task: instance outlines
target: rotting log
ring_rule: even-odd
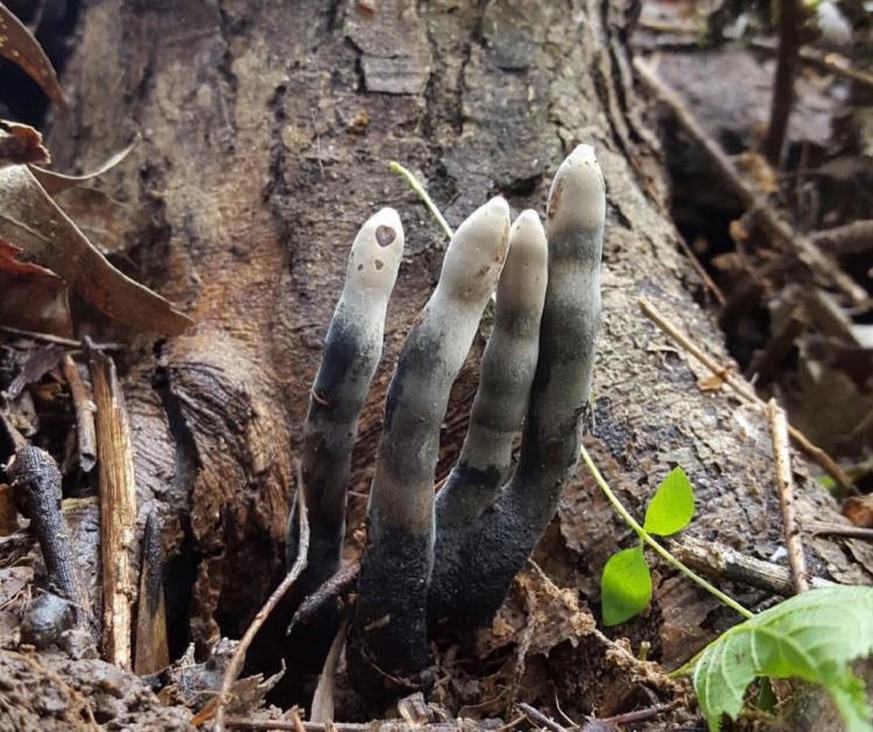
[[[695,483],[700,508],[689,533],[720,541],[762,559],[782,542],[770,451],[750,435],[766,430],[761,415],[739,407],[728,393],[699,391],[690,359],[675,349],[640,313],[635,301],[644,294],[723,359],[720,335],[683,286],[695,274],[676,251],[677,233],[666,217],[658,151],[648,147],[625,42],[628,3],[488,1],[296,2],[289,5],[253,2],[145,4],[109,0],[82,6],[80,42],[64,76],[77,113],[55,125],[49,142],[59,169],[92,166],[141,132],[144,142],[106,179],[109,192],[125,199],[141,218],[129,255],[141,277],[191,315],[198,325],[186,336],[146,344],[124,379],[135,446],[139,511],[159,503],[168,516],[168,547],[188,570],[167,577],[172,583],[192,573],[189,634],[202,645],[222,634],[238,637],[282,572],[283,538],[291,498],[291,459],[302,450],[302,426],[328,323],[339,294],[353,233],[382,205],[397,208],[406,232],[406,252],[388,315],[383,359],[363,411],[352,464],[350,526],[359,525],[380,432],[384,396],[399,347],[436,281],[444,244],[439,230],[385,163],[395,158],[422,175],[453,227],[494,194],[503,194],[514,209],[542,209],[556,164],[580,141],[594,145],[607,185],[607,215],[603,271],[603,323],[593,377],[594,432],[587,445],[624,501],[636,511],[673,464],[680,463]],[[608,510],[591,480],[583,476],[569,487],[559,507],[560,539],[585,595],[594,598],[600,568],[629,532]],[[872,549],[858,542],[803,536],[816,564],[842,581],[871,582]],[[457,456],[477,378],[476,356],[464,366],[450,402],[437,478]],[[655,591],[661,627],[632,626],[653,636],[686,627],[713,626],[686,594]],[[836,516],[833,503],[796,463],[798,518]]]

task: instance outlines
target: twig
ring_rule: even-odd
[[[408,722],[400,719],[389,719],[363,723],[334,722],[320,723],[292,720],[260,720],[240,718],[228,718],[226,724],[230,728],[252,730],[284,730],[298,732],[302,729],[307,732],[493,732],[493,728],[484,725],[477,720],[465,718],[450,721],[421,724]]]
[[[605,718],[596,719],[597,722],[604,724],[625,725],[635,722],[646,720],[673,709],[677,704],[677,702],[666,704],[656,704],[650,707],[629,712]]]
[[[814,521],[805,524],[805,528],[811,532],[813,536],[820,535],[836,535],[865,540],[869,541],[873,541],[873,529],[852,526],[831,522],[824,522]]]
[[[801,43],[801,29],[804,18],[804,6],[801,0],[781,0],[778,5],[779,19],[779,42],[777,56],[777,66],[774,80],[769,124],[762,148],[764,155],[774,168],[779,168],[783,157],[789,120],[794,100],[794,89],[798,63],[798,53]]]
[[[732,547],[720,543],[704,541],[689,536],[670,542],[669,548],[676,557],[697,571],[718,580],[728,580],[788,597],[795,593],[791,570],[781,565],[747,556]],[[832,586],[834,582],[814,576],[810,580],[811,587],[815,589]]]
[[[422,200],[430,212],[438,222],[448,238],[451,239],[453,235],[452,229],[421,183],[417,179],[414,174],[399,163],[395,161],[389,161],[388,165],[391,171],[404,177],[407,182],[413,190]]]
[[[296,465],[300,536],[297,557],[291,569],[255,616],[236,647],[224,674],[219,694],[220,703],[216,706],[214,732],[222,732],[225,728],[225,707],[230,697],[230,691],[242,668],[247,650],[263,624],[289,590],[306,567],[308,556],[310,535],[305,494],[302,484],[301,466],[298,460]]]
[[[534,724],[540,725],[545,727],[553,732],[569,732],[568,729],[559,724],[538,710],[526,703],[521,702],[516,705]]]
[[[838,267],[836,263],[825,255],[810,238],[799,235],[789,224],[784,221],[769,203],[764,195],[744,181],[736,167],[719,146],[690,113],[675,91],[665,84],[648,64],[637,58],[634,62],[634,66],[643,81],[670,110],[684,129],[704,151],[732,191],[755,216],[769,236],[786,244],[796,252],[798,259],[828,281],[833,283],[847,295],[855,306],[865,304],[869,299],[866,291]]]
[[[788,434],[786,416],[774,399],[770,399],[765,408],[770,428],[773,452],[775,476],[783,519],[783,525],[789,564],[795,589],[798,594],[809,590],[808,572],[803,551],[800,529],[797,522],[794,500],[794,484],[791,472],[790,457],[788,449]]]
[[[802,47],[799,52],[800,59],[804,63],[817,66],[827,71],[846,78],[873,89],[873,77],[869,74],[850,67],[847,59],[834,53],[823,53],[816,49],[808,47]],[[777,52],[777,46],[773,41],[765,39],[751,40],[751,45],[756,48],[772,52]]]
[[[643,313],[659,328],[680,346],[727,383],[743,401],[764,408],[764,403],[744,380],[740,379],[707,355],[674,325],[645,298],[640,298],[638,302]],[[801,432],[789,424],[787,430],[800,449],[816,462],[847,491],[852,491],[852,482],[849,477],[824,450],[813,443]]]
[[[858,220],[845,225],[816,232],[809,237],[817,245],[826,247],[828,253],[832,256],[842,256],[864,252],[873,248],[873,220]]]
[[[94,413],[95,409],[93,400],[81,377],[80,371],[72,359],[67,353],[61,363],[62,371],[69,387],[76,417],[76,433],[79,468],[85,473],[89,473],[96,464],[96,437]]]
[[[102,637],[103,651],[108,661],[124,669],[131,669],[132,603],[136,590],[132,568],[131,554],[135,540],[136,506],[136,492],[133,451],[128,416],[114,363],[110,357],[96,350],[89,350],[89,361],[96,411],[97,449],[99,464],[100,528],[103,602],[103,620]]]
[[[79,577],[73,558],[70,536],[60,509],[61,493],[61,475],[53,458],[45,451],[34,446],[28,445],[18,449],[6,469],[12,484],[24,493],[27,501],[29,518],[43,555],[46,568],[48,585],[69,601],[74,606],[79,623],[84,625],[90,614],[87,594]]]
[[[0,330],[9,334],[28,338],[35,340],[56,344],[73,348],[82,348],[84,344],[80,341],[66,338],[47,333],[27,330],[4,325],[0,325]],[[91,342],[90,348],[103,351],[116,350],[120,350],[127,347],[123,344],[115,343],[95,343]]]
[[[291,630],[298,624],[305,621],[329,600],[343,593],[356,579],[360,570],[360,558],[355,560],[342,567],[311,594],[306,597],[295,612],[287,628],[286,635],[290,634]]]

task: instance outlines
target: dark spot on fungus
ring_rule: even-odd
[[[383,269],[384,265],[385,264],[381,261],[383,260],[376,259],[374,263],[375,267],[376,270],[379,271]]]
[[[364,266],[363,264],[358,264],[357,269],[359,272],[363,270]]]
[[[392,227],[381,225],[376,228],[375,235],[378,244],[383,247],[390,245],[396,239],[396,232]]]

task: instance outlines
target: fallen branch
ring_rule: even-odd
[[[825,255],[811,238],[800,235],[780,217],[764,195],[743,180],[736,166],[692,115],[676,92],[664,83],[647,63],[637,58],[634,62],[634,67],[647,87],[669,108],[681,126],[704,151],[732,192],[756,218],[764,230],[771,238],[783,242],[793,250],[800,261],[844,292],[856,307],[868,302],[868,293],[839,267],[835,262]]]
[[[795,591],[791,570],[781,565],[747,556],[732,547],[720,543],[703,541],[689,536],[670,542],[670,551],[685,564],[717,581],[732,581],[748,587],[753,587],[786,597],[792,596]],[[834,582],[818,577],[813,577],[809,580],[811,588],[816,589],[833,586]]]
[[[230,697],[231,688],[242,668],[246,652],[263,624],[289,590],[306,567],[308,557],[310,530],[308,519],[305,492],[302,485],[302,471],[299,461],[297,467],[297,502],[300,536],[296,560],[290,571],[255,616],[235,649],[224,674],[219,692],[219,701],[215,710],[214,732],[222,732],[225,728],[225,707]],[[272,727],[277,730],[282,727]]]
[[[69,387],[75,413],[78,462],[80,470],[85,473],[89,473],[95,466],[97,457],[96,437],[93,399],[87,388],[75,363],[67,353],[61,362],[61,369]]]
[[[816,245],[825,247],[829,255],[837,257],[865,252],[873,248],[873,220],[858,220],[845,225],[817,232],[809,236]]]
[[[673,324],[645,298],[637,300],[643,313],[675,342],[730,386],[743,401],[763,409],[765,404],[745,381],[736,376],[726,367],[719,364],[705,353]],[[817,463],[846,491],[852,491],[852,481],[842,468],[822,449],[809,440],[803,433],[789,424],[788,429],[790,435],[801,450]]]
[[[805,528],[811,532],[813,536],[822,535],[834,535],[873,541],[873,529],[858,527],[831,522],[824,522],[814,521],[807,524]]]

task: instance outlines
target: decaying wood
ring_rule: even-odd
[[[277,607],[307,566],[310,536],[310,528],[305,494],[304,490],[299,490],[297,496],[297,509],[299,524],[299,544],[294,564],[263,606],[258,612],[237,645],[224,673],[219,691],[218,703],[215,711],[214,732],[223,732],[225,725],[225,708],[230,696],[232,687],[242,669],[246,653],[255,637],[269,616]],[[298,486],[302,485],[302,471],[299,463],[297,464]]]
[[[161,522],[155,511],[151,511],[146,521],[142,542],[142,558],[140,564],[140,578],[136,620],[133,669],[136,674],[141,676],[159,671],[170,664],[167,633],[165,594],[163,584],[163,560],[161,542]]]
[[[749,384],[742,378],[733,374],[728,367],[720,365],[706,354],[684,334],[679,331],[676,327],[645,298],[641,298],[639,302],[640,308],[652,321],[686,351],[711,370],[713,374],[733,389],[735,393],[745,401],[764,409],[765,403],[754,392]],[[822,449],[813,443],[802,433],[789,425],[788,431],[797,444],[810,458],[814,460],[845,489],[851,489],[852,481],[842,468]]]
[[[90,615],[90,606],[73,560],[73,549],[68,531],[60,509],[61,489],[61,474],[53,458],[45,451],[34,446],[26,446],[17,450],[13,459],[7,469],[14,488],[24,493],[33,530],[37,537],[45,562],[48,587],[57,592],[74,606],[80,623],[86,622]]]
[[[67,353],[61,361],[62,371],[69,387],[76,418],[76,432],[78,463],[80,469],[86,473],[90,472],[96,464],[96,432],[94,416],[95,407],[89,391],[84,382],[75,363]]]
[[[90,350],[89,363],[95,404],[99,475],[100,529],[103,610],[102,647],[107,660],[124,669],[131,669],[132,598],[136,595],[132,567],[132,552],[134,548],[136,512],[136,491],[134,471],[134,457],[126,406],[114,363],[110,357],[96,350]]]

